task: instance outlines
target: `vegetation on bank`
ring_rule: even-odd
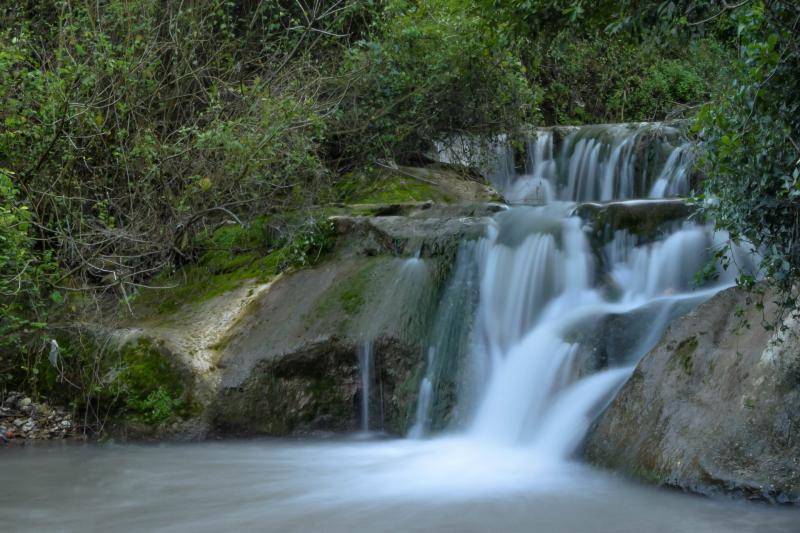
[[[733,237],[750,240],[764,250],[764,270],[788,294],[800,274],[799,223],[798,21],[800,8],[788,0],[751,0],[733,4],[712,0],[637,1],[363,0],[276,1],[218,0],[199,2],[45,0],[0,6],[0,390],[9,385],[69,399],[85,409],[118,386],[111,378],[130,366],[87,337],[87,324],[130,312],[134,303],[167,314],[188,297],[209,298],[247,278],[265,278],[319,261],[332,242],[324,205],[427,199],[436,194],[419,181],[379,181],[376,170],[391,162],[419,162],[432,141],[454,135],[517,134],[523,126],[692,117],[701,144],[705,210]],[[162,413],[178,393],[166,389],[135,398]],[[49,365],[53,337],[62,345],[56,370]],[[112,359],[118,372],[97,377]],[[118,414],[136,411],[116,402]]]
[[[776,288],[784,308],[795,308],[798,298],[796,283],[800,280],[800,3],[785,1],[746,2],[739,9],[730,9],[729,19],[738,26],[739,55],[731,81],[716,99],[702,108],[694,124],[701,148],[701,167],[705,175],[700,198],[707,214],[716,221],[717,228],[728,231],[732,239],[741,240],[755,244],[763,258],[760,265],[763,273]],[[756,280],[745,275],[740,282],[751,287]]]

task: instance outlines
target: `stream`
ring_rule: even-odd
[[[437,531],[469,532],[520,531],[591,533],[691,532],[696,533],[797,532],[800,518],[796,510],[724,500],[707,499],[639,485],[575,462],[553,461],[516,447],[490,446],[455,436],[430,440],[263,440],[162,445],[50,446],[8,450],[1,461],[4,481],[0,491],[0,515],[4,531],[266,531],[270,532]]]

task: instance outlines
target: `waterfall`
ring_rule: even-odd
[[[428,370],[422,380],[419,391],[415,416],[415,422],[409,432],[409,437],[416,438],[421,438],[424,434],[429,423],[429,415],[433,400],[433,387],[432,374],[434,366],[433,353],[433,348],[429,348],[427,366]]]
[[[408,436],[419,438],[432,429],[440,429],[469,409],[464,401],[460,406],[452,405],[460,382],[463,382],[464,372],[469,369],[460,364],[462,360],[461,356],[470,349],[470,339],[473,325],[472,312],[476,306],[478,285],[477,258],[478,250],[475,242],[464,242],[460,247],[453,270],[435,315],[435,320],[431,330],[425,372],[419,391],[414,423]]]
[[[620,124],[537,130],[533,138],[527,143],[524,174],[514,174],[514,150],[504,138],[493,140],[491,152],[484,151],[490,164],[484,167],[484,173],[508,201],[515,203],[547,203],[555,199],[574,202],[603,201],[637,198],[666,198],[686,195],[690,189],[690,172],[693,164],[692,144],[685,139],[679,129],[661,124],[644,123],[640,124]]]
[[[712,224],[685,221],[661,224],[656,234],[637,234],[629,228],[606,228],[595,235],[609,235],[602,247],[590,241],[587,221],[575,215],[575,202],[599,202],[641,198],[664,198],[688,193],[692,148],[674,129],[646,124],[583,127],[571,129],[559,143],[551,130],[541,130],[528,144],[525,174],[497,177],[494,182],[517,205],[494,216],[481,240],[459,253],[456,274],[468,261],[476,264],[478,295],[471,328],[458,330],[469,333],[469,342],[455,343],[457,356],[449,349],[448,361],[461,358],[458,377],[441,372],[442,340],[471,307],[467,306],[460,314],[440,313],[429,346],[426,371],[420,386],[414,427],[409,435],[419,438],[431,429],[430,414],[443,401],[436,392],[445,378],[456,387],[456,408],[467,414],[453,419],[451,427],[462,429],[470,439],[498,444],[528,447],[554,459],[565,459],[575,452],[590,425],[633,371],[633,366],[657,341],[670,322],[732,282],[731,274],[720,271],[719,280],[697,284],[697,273],[713,259],[712,248],[723,236],[714,233]],[[636,325],[625,332],[625,344],[609,337],[602,324],[612,316]],[[464,291],[464,281],[453,278],[442,301],[452,300],[454,291]],[[734,250],[736,267],[752,261],[752,251]],[[509,149],[497,152],[496,162],[514,161]],[[601,347],[606,352],[603,361],[596,354]]]
[[[372,360],[373,356],[372,351],[372,343],[366,340],[359,351],[359,361],[361,388],[361,429],[365,432],[369,432],[369,414],[370,392],[370,387]]]

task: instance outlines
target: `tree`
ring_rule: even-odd
[[[751,242],[760,251],[762,273],[777,287],[787,305],[795,303],[797,295],[793,290],[800,279],[800,75],[800,7],[794,2],[782,0],[768,0],[761,2],[748,2],[728,14],[737,25],[740,48],[737,75],[720,99],[705,106],[700,113],[694,126],[701,143],[701,167],[705,174],[701,199],[705,213],[715,220],[718,229],[728,231],[732,240]],[[754,282],[753,276],[745,275],[739,280],[747,286]]]

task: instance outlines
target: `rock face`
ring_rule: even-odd
[[[660,199],[656,200],[640,200],[604,203],[582,203],[576,209],[576,213],[589,223],[590,229],[588,234],[595,245],[602,245],[608,242],[613,236],[613,232],[624,230],[640,238],[641,242],[650,242],[660,235],[665,228],[683,222],[695,211],[693,207],[680,199]]]
[[[783,503],[800,501],[800,341],[796,319],[785,319],[785,332],[776,334],[762,326],[763,318],[775,320],[776,310],[770,303],[763,312],[748,302],[748,293],[734,287],[722,292],[671,325],[658,345],[642,359],[631,378],[595,425],[588,439],[585,456],[593,463],[621,471],[646,481],[704,494],[722,493]]]
[[[356,430],[363,427],[361,408],[363,397],[361,357],[369,350],[369,429],[404,435],[412,423],[416,398],[426,362],[425,349],[440,296],[462,241],[480,238],[491,215],[503,207],[493,204],[436,206],[427,204],[398,206],[390,215],[332,217],[338,238],[330,257],[316,266],[285,273],[264,284],[251,283],[204,302],[186,304],[167,321],[141,322],[116,333],[121,346],[144,338],[190,377],[192,397],[198,402],[199,414],[182,437],[183,426],[155,427],[156,434],[171,438],[238,435],[295,435]],[[121,433],[136,438],[140,433]]]
[[[243,381],[226,381],[210,409],[212,433],[226,435],[301,435],[322,432],[354,431],[362,427],[360,416],[362,393],[358,352],[362,347],[348,338],[328,337],[308,344],[285,355],[264,358],[258,361]],[[371,383],[369,428],[396,434],[404,433],[408,425],[407,406],[412,405],[417,391],[406,384],[413,381],[422,360],[420,347],[390,337],[373,340],[374,369],[369,378]]]
[[[482,236],[487,211],[466,207],[459,211],[430,209],[406,216],[368,217],[339,217],[334,220],[339,236],[336,258],[314,268],[302,270],[278,279],[253,302],[220,344],[218,391],[208,408],[211,434],[238,435],[259,434],[282,435],[355,430],[364,426],[361,414],[363,395],[360,358],[368,351],[371,355],[369,376],[369,428],[403,435],[409,427],[425,362],[425,345],[444,281],[452,265],[460,240]]]

